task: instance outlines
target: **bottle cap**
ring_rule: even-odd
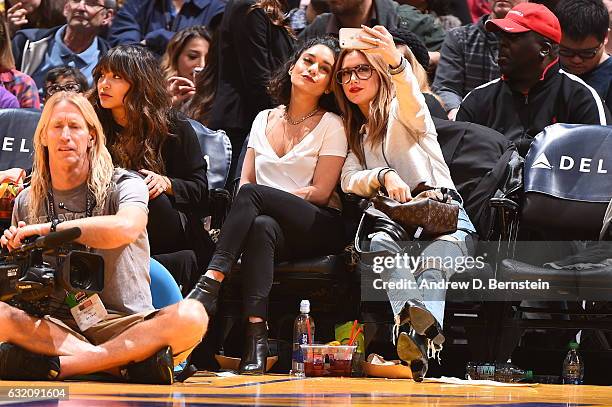
[[[569,348],[573,350],[575,350],[579,348],[579,344],[577,342],[573,341],[572,340],[569,344]]]
[[[300,304],[300,313],[306,314],[310,312],[310,304],[309,300],[302,300]]]

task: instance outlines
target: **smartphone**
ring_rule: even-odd
[[[358,38],[361,36],[367,36],[364,30],[360,28],[341,28],[339,31],[339,39],[340,47],[348,49],[357,49],[361,50],[368,49],[376,47],[375,46]]]

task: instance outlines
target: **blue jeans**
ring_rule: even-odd
[[[384,269],[381,275],[383,282],[390,282],[413,281],[415,289],[387,289],[387,293],[394,315],[399,315],[402,309],[408,300],[415,299],[421,300],[439,323],[443,326],[446,293],[445,289],[431,289],[421,288],[424,281],[428,284],[448,281],[455,272],[454,268],[445,267],[441,264],[433,265],[422,262],[419,267],[414,269],[398,266]],[[472,235],[477,233],[460,201],[453,200],[452,202],[460,206],[456,232],[448,235],[439,236],[420,253],[420,257],[427,258],[456,258],[470,255],[466,242],[472,239]],[[385,251],[392,255],[403,252],[402,247],[385,232],[377,232],[371,235],[370,251]]]

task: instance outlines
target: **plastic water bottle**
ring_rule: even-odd
[[[570,342],[569,346],[570,349],[567,354],[563,363],[563,369],[562,374],[563,384],[574,384],[578,385],[583,383],[584,370],[584,366],[583,361],[579,354],[577,350],[579,346],[576,342]]]
[[[511,360],[509,358],[506,363],[498,363],[495,367],[494,380],[500,382],[509,383],[518,382],[526,380],[528,381],[533,380],[533,371],[529,370],[523,370],[512,364]]]
[[[300,304],[300,313],[296,318],[294,322],[292,356],[292,367],[290,374],[294,376],[304,376],[304,357],[300,345],[305,344],[309,344],[309,338],[311,343],[314,343],[315,325],[313,318],[309,315],[310,311],[310,302],[307,300],[302,300]]]

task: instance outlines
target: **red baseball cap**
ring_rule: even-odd
[[[555,43],[560,43],[562,36],[560,24],[557,18],[545,5],[527,2],[518,4],[509,11],[505,18],[501,19],[493,19],[486,22],[485,27],[487,30],[492,32],[501,30],[508,33],[520,33],[533,31],[551,40]]]

